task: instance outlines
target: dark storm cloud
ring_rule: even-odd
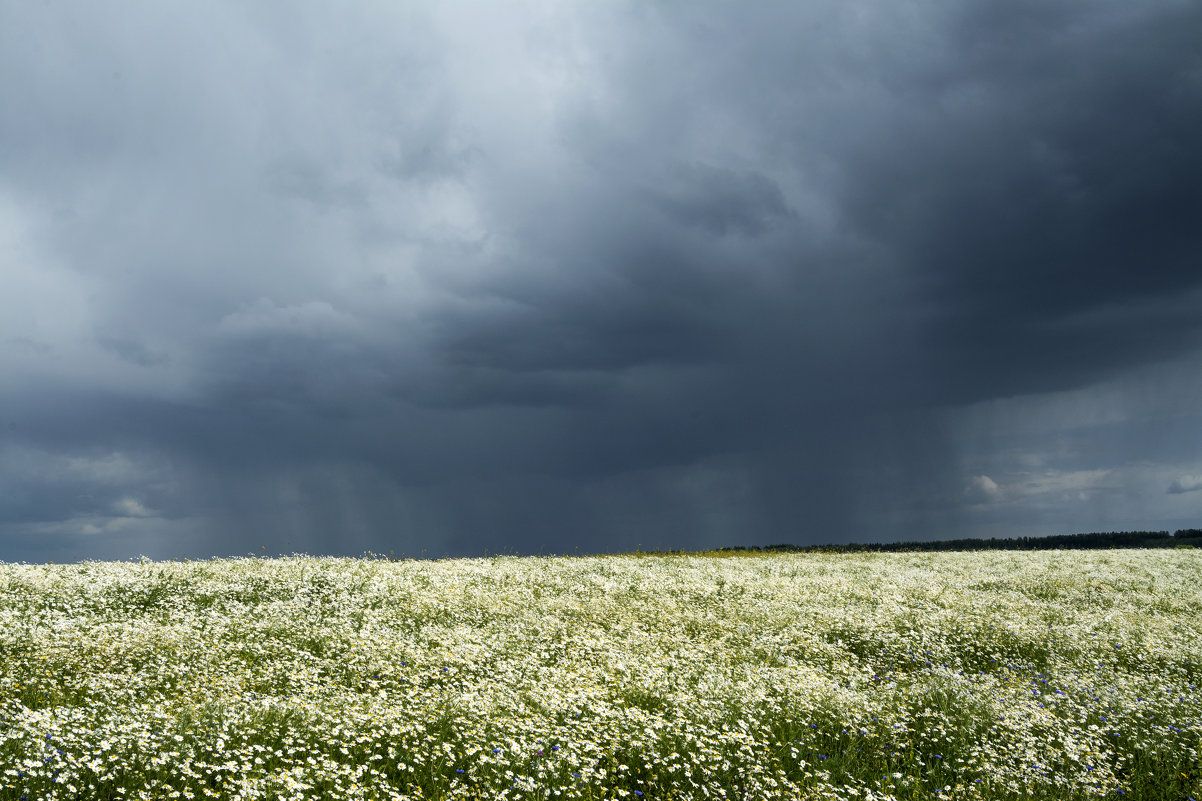
[[[1132,529],[1154,495],[1171,503],[1156,519],[1185,521],[1200,511],[1187,480],[1202,468],[1188,452],[1197,386],[1166,377],[1202,349],[1198,220],[1202,212],[1202,60],[1193,41],[1202,12],[1186,2],[938,5],[915,2],[880,8],[842,3],[728,5],[354,5],[334,13],[306,6],[289,15],[218,5],[186,11],[10,8],[0,42],[0,238],[6,262],[0,312],[0,532],[0,558],[241,553],[254,549],[359,552],[561,551],[1005,533],[1051,524]],[[1139,373],[1149,362],[1169,365],[1152,380]]]
[[[651,199],[671,218],[684,225],[698,226],[719,236],[733,231],[755,236],[774,220],[788,218],[790,213],[780,187],[766,176],[753,172],[741,174],[707,165],[681,165],[674,171],[678,174],[662,188],[649,188]]]
[[[926,329],[932,356],[946,372],[940,392],[955,400],[1061,389],[1098,379],[1144,359],[1170,357],[1198,346],[1199,239],[1193,221],[1202,213],[1202,160],[1190,144],[1202,128],[1202,59],[1188,41],[1200,19],[1197,8],[1171,5],[1146,14],[1098,12],[1097,19],[1079,19],[1080,7],[1033,7],[1024,15],[978,6],[950,27],[956,57],[911,97],[929,113],[892,119],[893,146],[878,157],[850,161],[857,173],[846,207],[858,227],[917,271],[935,310]]]

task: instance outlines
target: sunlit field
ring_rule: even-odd
[[[158,563],[0,564],[0,799],[218,798],[459,799],[1093,798],[1202,799],[1202,549],[1129,551],[695,555],[406,561],[291,558]]]

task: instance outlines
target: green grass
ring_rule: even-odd
[[[0,564],[0,800],[133,798],[390,799],[709,799],[830,798],[861,799],[1202,799],[1202,557],[1197,549],[1113,551],[856,554],[773,553],[412,561],[293,558],[160,563]]]

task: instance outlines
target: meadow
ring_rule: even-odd
[[[1202,550],[1158,550],[860,554],[651,555],[403,561],[306,557],[55,565],[0,564],[0,799],[611,799],[1088,799],[1202,799]]]

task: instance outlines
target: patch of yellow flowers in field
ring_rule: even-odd
[[[416,561],[301,557],[158,563],[0,564],[0,799],[648,799],[1202,798],[1202,550],[852,554],[652,555]]]

